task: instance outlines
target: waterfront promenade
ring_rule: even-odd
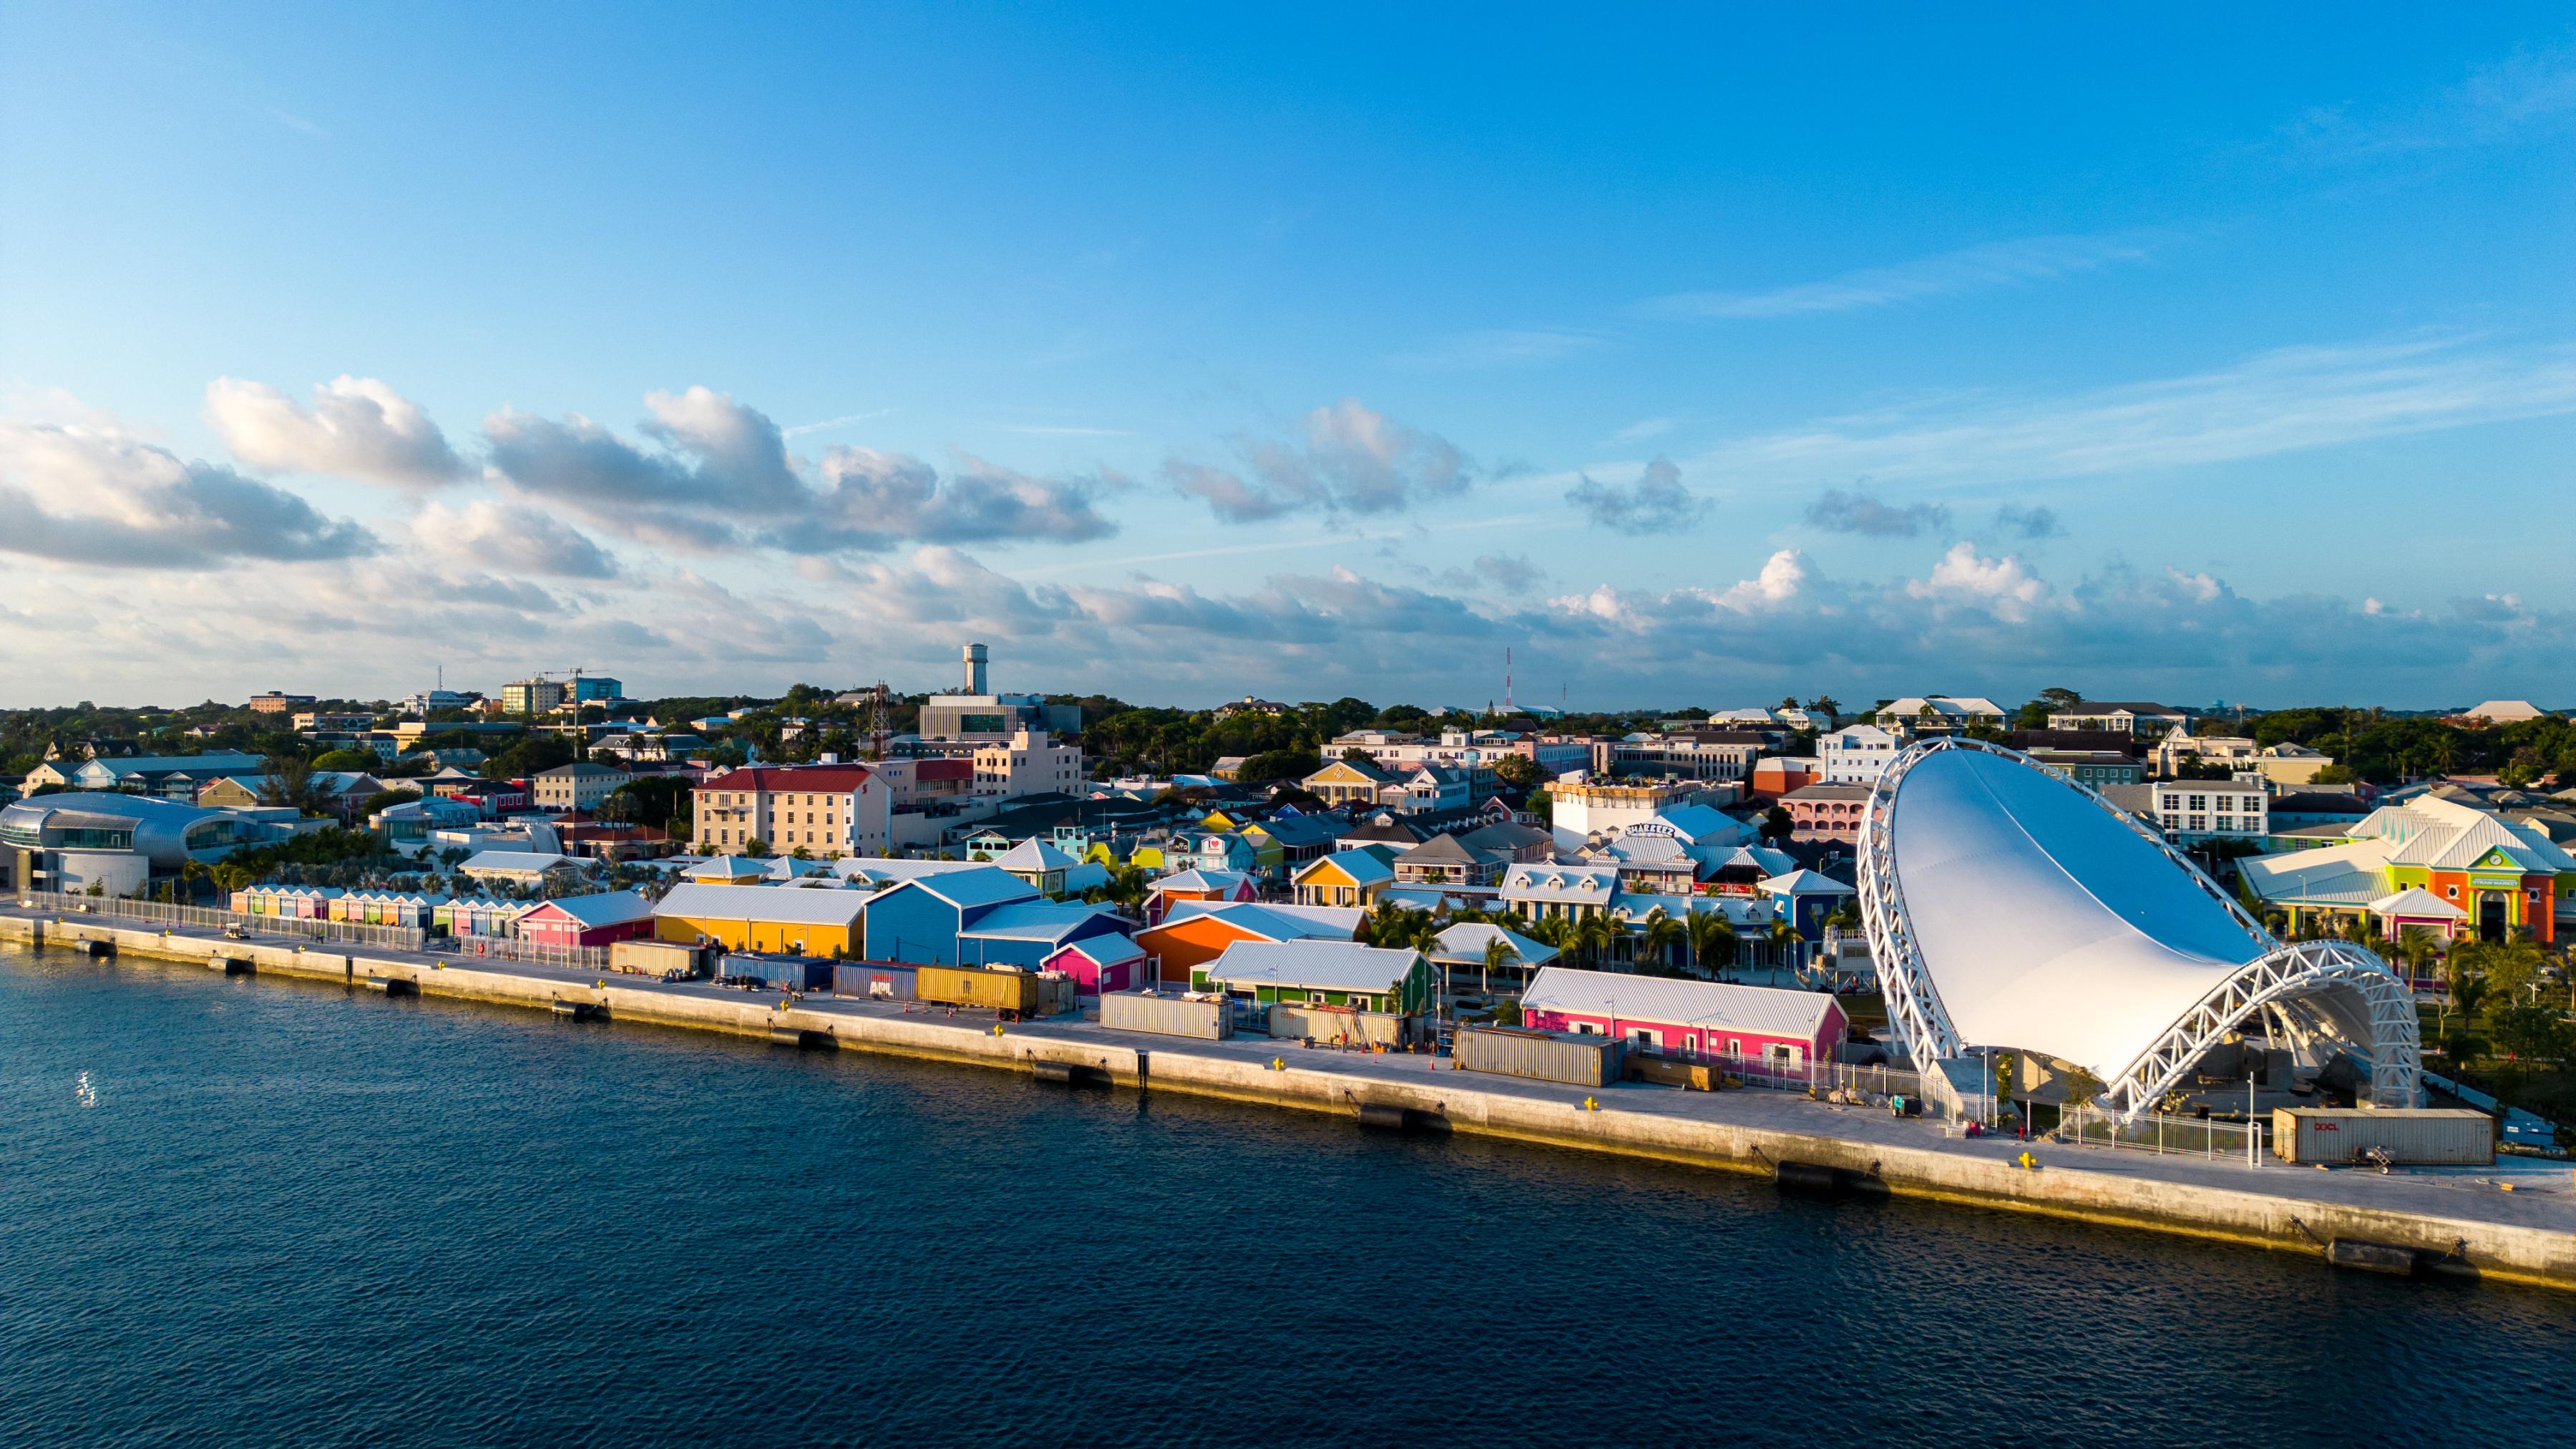
[[[609,1022],[732,1032],[763,1037],[802,1033],[810,1044],[1026,1071],[1042,1061],[1097,1069],[1117,1084],[1353,1116],[1362,1104],[1415,1109],[1461,1132],[1764,1174],[1783,1160],[1821,1164],[1867,1175],[1896,1195],[2016,1210],[2316,1254],[2333,1238],[2360,1239],[2444,1254],[2456,1249],[2485,1275],[2576,1288],[2576,1187],[2567,1162],[2508,1158],[2487,1169],[2406,1169],[2389,1175],[2220,1160],[1947,1135],[1942,1124],[1761,1089],[1706,1094],[1630,1083],[1595,1091],[1456,1071],[1445,1059],[1308,1049],[1268,1039],[1200,1041],[1112,1032],[1069,1018],[996,1028],[991,1015],[813,996],[788,1005],[779,994],[511,963],[261,937],[248,939],[0,909],[0,939],[114,943],[119,956],[196,966],[240,959],[258,974],[364,987],[372,977],[437,996],[547,1010],[558,1001],[589,1008]]]

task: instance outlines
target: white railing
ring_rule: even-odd
[[[583,971],[605,971],[609,968],[610,948],[602,946],[578,947],[558,947],[518,938],[464,937],[432,937],[424,949],[465,959],[485,959],[548,965]]]
[[[167,903],[38,891],[20,891],[17,898],[22,909],[177,927],[259,934],[405,950],[421,950],[425,933],[419,929],[322,919],[265,915]]]
[[[2065,1108],[2052,1140],[2072,1145],[2128,1150],[2259,1167],[2267,1139],[2266,1125],[2148,1113],[2131,1120],[2090,1106],[2076,1105]]]

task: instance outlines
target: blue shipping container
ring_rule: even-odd
[[[908,1001],[917,999],[917,971],[908,964],[878,962],[868,963],[839,962],[834,965],[832,990],[836,996],[863,999],[875,998]]]
[[[804,991],[820,991],[832,987],[834,962],[827,958],[777,954],[737,952],[724,958],[722,973],[728,976],[751,977],[774,989]]]

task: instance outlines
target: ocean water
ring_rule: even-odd
[[[1124,1092],[1072,1094],[1002,1074],[444,1003],[394,1002],[336,988],[0,949],[0,1445],[1373,1444],[2567,1444],[2576,1440],[2576,1295],[2355,1277],[2303,1258],[1935,1206],[1797,1202],[1747,1178],[1495,1143],[1363,1136],[1345,1121]]]

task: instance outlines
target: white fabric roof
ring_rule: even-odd
[[[1898,787],[1889,828],[1896,875],[1926,972],[1963,1044],[2031,1049],[2084,1066],[2107,1081],[2116,1078],[2182,1016],[2264,948],[2223,906],[2124,822],[2060,779],[2007,756],[1950,749],[1915,762]]]

